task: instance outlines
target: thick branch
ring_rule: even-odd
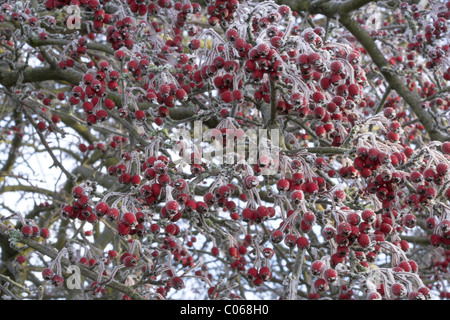
[[[295,11],[301,11],[306,12],[312,14],[318,14],[316,13],[324,14],[330,16],[348,14],[353,11],[357,10],[363,6],[373,1],[370,0],[350,0],[342,2],[317,0],[316,1],[306,0],[301,1],[295,0],[281,0],[280,3],[285,4],[292,8]]]
[[[22,83],[40,82],[53,80],[54,81],[65,81],[77,86],[82,79],[83,75],[79,72],[70,68],[64,70],[53,68],[48,66],[44,67],[27,68],[22,71]],[[7,87],[17,85],[18,81],[21,77],[21,71],[15,70],[11,70],[4,68],[0,68],[0,85]],[[175,120],[181,120],[193,116],[194,114],[193,110],[183,107],[170,108],[170,117]],[[108,91],[108,98],[113,100],[117,106],[122,107],[121,95],[117,93]],[[149,108],[149,103],[138,103],[139,108],[144,110]],[[88,134],[83,134],[84,138],[90,142],[91,138],[88,139]]]
[[[336,147],[304,147],[306,148],[301,148],[294,150],[292,150],[284,151],[290,154],[293,154],[299,152],[306,151],[310,153],[319,154],[343,154],[347,153],[351,151],[351,149],[342,148]]]
[[[1,188],[0,189],[0,194],[7,192],[15,192],[20,191],[44,194],[50,197],[54,196],[54,192],[49,190],[38,187],[33,186],[21,185],[8,185]]]
[[[22,143],[22,133],[18,132],[16,132],[12,141],[11,146],[8,157],[5,163],[1,169],[0,170],[2,174],[0,177],[0,182],[2,182],[5,178],[13,169],[17,154],[18,150]],[[21,116],[20,118],[20,113],[16,112],[14,112],[14,117],[16,121],[16,126],[19,127],[22,121]]]
[[[32,40],[31,38],[29,44],[34,47],[37,47],[51,45],[59,45],[64,46],[68,45],[71,41],[63,39],[55,39],[41,40],[38,38],[33,38]],[[111,55],[113,55],[115,51],[110,46],[104,45],[100,43],[91,42],[86,45],[86,48],[92,50],[101,51]]]
[[[58,81],[66,81],[72,84],[78,84],[82,78],[82,74],[72,69],[61,70],[50,67],[36,67],[34,68],[26,68],[23,72],[23,78],[22,83],[39,82],[51,80]],[[20,71],[14,70],[9,70],[5,68],[0,68],[0,84],[6,87],[17,85],[18,81],[20,77]]]
[[[363,28],[358,23],[358,22],[346,15],[339,18],[339,20],[348,31],[352,33],[355,37],[367,51],[375,64],[388,82],[391,89],[395,90],[406,102],[420,120],[432,140],[436,140],[444,142],[450,140],[450,135],[444,133],[439,131],[430,114],[421,107],[421,100],[417,93],[410,91],[399,76],[398,76],[391,70],[391,66],[377,46],[375,42]]]

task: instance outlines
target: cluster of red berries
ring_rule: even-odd
[[[443,245],[450,246],[450,219],[440,219],[440,220],[435,217],[431,217],[427,219],[426,224],[427,228],[428,228],[434,232],[430,237],[430,243],[435,247],[440,247],[438,246]]]
[[[227,28],[229,24],[233,23],[235,19],[235,13],[239,7],[239,0],[216,0],[211,2],[207,8],[208,17],[208,21],[209,25],[213,27],[219,25],[223,27],[223,28]]]
[[[165,118],[169,116],[169,108],[174,107],[176,102],[183,102],[187,101],[188,97],[188,92],[191,92],[191,89],[188,85],[179,83],[179,85],[172,83],[167,83],[161,84],[158,88],[155,82],[153,88],[144,85],[144,87],[147,91],[145,98],[150,103],[159,105],[157,115],[160,121]],[[160,125],[162,122],[155,121],[156,124]]]
[[[72,196],[76,201],[71,205],[66,205],[68,204],[62,206],[61,215],[64,217],[69,218],[73,220],[78,219],[81,221],[86,221],[92,224],[96,224],[98,222],[98,218],[92,207],[92,201],[88,192],[81,186],[75,186],[72,190]]]
[[[314,282],[314,288],[317,293],[322,293],[328,290],[330,284],[335,283],[338,279],[338,275],[336,271],[328,266],[327,267],[327,263],[320,260],[315,260],[317,261],[312,262],[310,269],[313,276],[318,278]]]
[[[37,123],[37,129],[42,132],[43,132],[46,130],[50,131],[48,132],[53,132],[53,127],[51,126],[56,126],[61,120],[59,116],[55,114],[52,115],[50,119],[52,121],[48,125],[46,119],[48,115],[48,112],[46,108],[42,108],[43,116],[44,114],[45,118]]]
[[[129,17],[125,17],[121,20],[116,21],[114,25],[109,25],[106,29],[107,40],[109,44],[110,43],[114,50],[118,50],[123,47],[128,48],[126,49],[132,50],[134,43],[134,36],[133,36],[136,32],[136,27],[134,18]]]
[[[249,207],[248,207],[244,209],[243,210],[241,214],[242,218],[243,221],[249,223],[259,224],[274,216],[275,215],[275,211],[274,207],[270,207],[262,206],[263,205],[259,206],[254,210]]]
[[[114,101],[106,98],[107,93],[106,88],[112,91],[117,91],[118,89],[117,81],[119,77],[119,73],[110,67],[109,63],[103,59],[98,65],[98,69],[95,74],[87,73],[84,75],[82,84],[79,86],[75,86],[72,90],[72,94],[69,100],[72,105],[79,105],[82,101],[82,108],[85,115],[87,124],[92,125],[97,123],[97,121],[102,122],[106,121],[109,116],[107,110],[112,110],[116,107]]]
[[[106,150],[106,146],[102,143],[89,144],[87,147],[85,143],[81,143],[77,146],[79,150],[84,153],[90,151],[97,150],[95,149],[105,152]],[[113,136],[111,139],[110,144],[109,142],[108,147],[110,147],[113,149],[117,148],[120,145],[124,146],[128,143],[128,139],[125,137],[117,136]]]
[[[262,266],[256,265],[247,269],[246,274],[247,280],[255,286],[260,286],[264,284],[264,282],[270,281],[272,277],[272,272],[271,267],[270,260],[274,255],[274,250],[268,247],[266,247],[261,250],[260,254],[264,260],[264,264]],[[247,234],[242,245],[246,247],[253,246],[252,241],[252,236]]]
[[[353,162],[354,166],[347,167],[347,169],[340,169],[340,173],[343,178],[353,178],[356,176],[360,176],[365,179],[369,179],[373,177],[375,172],[380,171],[383,165],[390,164],[395,168],[405,163],[411,155],[413,151],[409,146],[400,152],[393,152],[391,155],[374,148],[359,147],[356,152],[357,154]],[[394,177],[397,184],[402,181],[402,177],[401,173],[391,172],[386,169],[383,179],[376,178],[378,186],[381,181],[388,182]],[[357,173],[355,173],[355,169],[358,169]]]
[[[290,178],[280,179],[277,183],[277,188],[279,192],[290,192],[290,198],[295,205],[299,204],[303,200],[305,196],[311,195],[317,192],[322,192],[330,188],[325,179],[321,177],[313,177],[308,181],[303,174],[299,172],[294,172]]]
[[[85,54],[87,49],[88,39],[85,37],[81,37],[77,39],[76,44],[76,49],[70,50],[68,52],[69,57],[71,58],[67,58],[66,56],[61,57],[61,59],[58,63],[58,67],[62,70],[66,70],[67,68],[71,68],[75,65],[75,60],[79,60],[80,57]],[[92,67],[93,62],[92,61],[87,64]]]
[[[105,0],[101,1],[95,0],[45,0],[45,6],[48,11],[51,11],[57,9],[61,9],[67,6],[72,5],[77,5],[77,6],[93,13],[93,21],[91,31],[97,33],[102,32],[104,24],[108,24],[114,20],[114,16],[105,12],[101,7],[105,5],[112,0]],[[65,22],[67,23],[68,16]]]
[[[404,284],[399,282],[395,282],[389,288],[385,284],[381,283],[378,288],[374,291],[368,293],[367,298],[369,300],[382,300],[383,297],[393,299],[398,299],[407,298],[410,300],[430,300],[432,296],[431,291],[428,287],[422,286],[416,289],[418,291],[412,291],[408,292],[408,290]]]
[[[208,56],[207,63],[194,72],[193,81],[200,84],[209,78],[213,79],[212,84],[218,89],[221,99],[226,103],[239,103],[243,101],[242,82],[240,75],[244,76],[260,87],[255,90],[255,100],[270,103],[270,85],[268,81],[262,81],[267,73],[271,82],[280,82],[293,88],[280,95],[277,102],[279,113],[289,114],[294,109],[301,117],[312,113],[316,119],[326,124],[326,131],[330,132],[334,128],[331,120],[347,121],[353,124],[357,117],[354,113],[355,107],[367,105],[362,96],[362,87],[366,82],[365,72],[358,65],[361,60],[360,53],[356,51],[348,53],[337,46],[323,45],[324,29],[319,27],[314,29],[307,29],[300,37],[298,28],[289,28],[288,32],[292,37],[287,37],[277,24],[287,22],[292,15],[291,10],[285,6],[280,6],[276,12],[272,11],[265,16],[264,12],[253,23],[252,32],[254,36],[264,33],[267,37],[264,42],[255,44],[235,28],[229,28],[225,35],[229,47],[233,47],[234,56],[225,55],[225,45],[219,44],[215,47],[217,54]],[[302,78],[296,79],[286,76],[286,69],[289,62],[300,68]],[[298,90],[299,83],[312,83],[309,87],[313,91],[307,94]],[[192,39],[188,46],[193,50],[200,49],[201,39]],[[300,52],[298,48],[299,42],[315,51],[308,54]],[[343,138],[335,131],[333,145],[339,146]],[[318,135],[323,136],[325,132],[324,128],[320,126]],[[334,97],[332,101],[328,98],[329,94]],[[333,60],[326,59],[331,54]],[[317,81],[320,85],[312,85]]]
[[[339,300],[353,300],[354,298],[352,297],[354,293],[354,291],[353,290],[348,288],[347,285],[344,284],[340,286]],[[308,295],[308,299],[311,300],[316,300],[320,298],[320,293],[315,290],[315,287]]]
[[[407,17],[407,16],[412,14],[413,18],[417,20],[421,19],[423,14],[431,13],[434,17],[433,22],[423,21],[423,30],[415,34],[412,41],[408,43],[407,48],[408,51],[414,51],[421,55],[427,59],[425,66],[429,69],[435,69],[442,64],[442,59],[446,59],[450,50],[449,44],[439,45],[440,40],[445,38],[447,34],[447,21],[450,20],[450,5],[448,1],[444,4],[436,4],[431,11],[427,10],[422,10],[415,4],[409,5],[403,2],[400,6],[402,14]]]
[[[21,231],[22,235],[26,238],[33,238],[37,239],[37,238],[41,237],[44,239],[49,239],[50,235],[50,231],[46,228],[39,228],[39,227],[35,225],[31,225],[27,224],[27,225],[22,226]]]
[[[44,268],[42,272],[42,276],[45,281],[51,281],[52,285],[56,287],[59,287],[63,285],[64,283],[64,277],[63,279],[62,275],[56,274],[55,273],[52,269],[48,268]]]
[[[232,197],[236,190],[236,187],[232,184],[224,184],[217,187],[211,192],[206,193],[203,197],[203,202],[198,203],[198,205],[204,204],[205,212],[198,211],[204,214],[212,209],[209,209],[215,205],[218,207],[223,208],[224,211],[230,211],[230,217],[234,220],[238,220],[239,216],[237,212],[237,206],[235,202],[228,198]]]

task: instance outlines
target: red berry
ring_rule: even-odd
[[[310,244],[309,240],[305,237],[299,237],[296,242],[297,246],[299,249],[300,250],[308,250],[310,248]]]
[[[122,219],[123,223],[124,223],[129,226],[133,226],[137,224],[136,214],[135,216],[135,214],[131,212],[128,212],[123,214]]]
[[[56,287],[59,287],[63,285],[64,281],[63,277],[58,275],[54,275],[51,279],[51,283]]]
[[[319,292],[324,292],[328,290],[328,283],[325,279],[321,278],[318,278],[314,283],[314,288]]]
[[[21,232],[24,237],[28,238],[32,236],[33,234],[33,230],[32,226],[28,225],[26,225],[22,227]]]
[[[219,254],[219,248],[217,247],[213,247],[211,251],[212,255],[214,256],[218,256]]]
[[[450,142],[444,142],[441,146],[442,152],[446,154],[450,154]]]
[[[50,233],[48,229],[46,228],[41,228],[40,231],[40,236],[44,239],[49,239],[50,235]]]
[[[401,297],[405,297],[408,293],[406,288],[403,284],[399,283],[395,283],[391,288],[391,291],[394,296]]]
[[[313,275],[317,277],[320,276],[325,269],[325,266],[323,262],[319,260],[315,260],[311,265],[311,271]]]
[[[18,259],[16,259],[19,264],[22,264],[26,262],[26,258],[22,255],[21,255],[16,258]]]

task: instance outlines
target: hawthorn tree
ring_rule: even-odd
[[[449,298],[450,224],[449,35],[450,1],[322,1],[290,0],[255,2],[240,0],[214,0],[196,3],[185,0],[36,0],[20,1],[0,0],[0,32],[1,137],[0,178],[0,239],[1,249],[0,294],[2,299],[361,299],[380,300]],[[12,194],[21,197],[15,204],[6,199]],[[262,145],[273,151],[270,155],[261,153]],[[259,133],[257,141],[249,138],[250,131]],[[233,149],[238,142],[244,147],[241,153]],[[42,164],[28,159],[39,154]],[[208,157],[207,150],[217,153],[215,158]]]

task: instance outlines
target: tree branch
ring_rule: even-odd
[[[106,284],[106,285],[127,295],[131,298],[137,300],[144,300],[146,298],[136,292],[130,287],[124,285],[120,283],[115,280],[112,280]],[[20,242],[53,259],[57,257],[58,253],[55,251],[32,240],[21,238]],[[83,265],[79,264],[74,264],[79,267],[82,275],[92,280],[97,281],[98,275],[96,272],[86,269]],[[68,267],[70,265],[74,265],[66,258],[62,256],[61,262],[64,266]],[[10,237],[7,231],[1,228],[0,229],[0,235],[4,237],[8,238]]]
[[[82,74],[72,69],[61,70],[50,67],[37,67],[33,68],[26,68],[23,72],[23,78],[22,83],[39,82],[50,80],[59,81],[66,81],[72,84],[78,84],[82,79]],[[18,80],[20,76],[21,71],[15,70],[9,70],[5,68],[0,68],[0,84],[6,87],[17,85]]]
[[[365,48],[375,64],[383,75],[391,88],[397,92],[406,102],[420,120],[432,140],[436,140],[444,142],[450,140],[450,135],[440,131],[431,116],[420,105],[421,98],[416,93],[410,91],[399,77],[391,70],[391,66],[377,46],[375,42],[363,28],[357,22],[349,16],[350,12],[354,11],[371,2],[367,0],[350,0],[343,2],[329,2],[323,3],[319,1],[306,1],[282,0],[281,2],[290,6],[293,10],[324,14],[328,17],[334,17],[338,16],[340,22],[360,43]]]
[[[42,134],[38,128],[36,123],[32,117],[24,110],[24,114],[25,116],[35,129],[35,130],[39,136],[42,143],[51,157],[55,165],[61,169],[61,170],[66,176],[68,180],[72,180],[73,176],[70,172],[69,173],[56,157],[52,150],[49,146],[43,134]]]
[[[419,119],[432,140],[436,140],[444,142],[450,140],[450,135],[444,133],[439,130],[430,114],[422,108],[420,104],[421,100],[417,93],[410,91],[399,77],[391,70],[391,66],[377,46],[375,42],[363,28],[358,23],[347,15],[342,15],[339,20],[342,24],[356,38],[367,51],[375,64],[388,82],[391,89],[395,90],[408,104]]]
[[[22,143],[22,133],[20,132],[16,132],[12,141],[11,146],[8,157],[5,163],[1,169],[0,170],[3,173],[0,177],[0,182],[2,182],[8,174],[12,171],[16,158],[18,150]],[[14,116],[17,128],[21,126],[22,120],[20,116],[20,112],[14,111]]]

